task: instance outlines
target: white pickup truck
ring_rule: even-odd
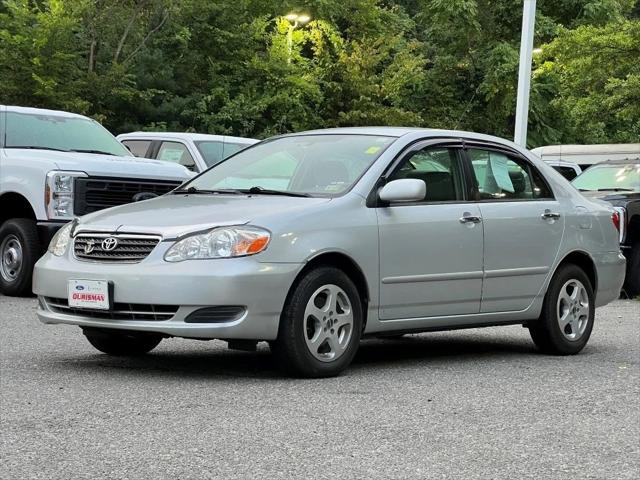
[[[185,167],[167,162],[136,158],[105,129],[97,122],[84,116],[58,111],[0,105],[0,293],[7,295],[24,295],[30,293],[33,265],[45,250],[52,235],[63,225],[77,216],[166,193],[193,176]]]

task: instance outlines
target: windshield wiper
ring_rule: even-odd
[[[192,186],[185,189],[177,189],[170,192],[173,194],[241,194],[244,193],[238,190],[230,189],[199,189]]]
[[[259,186],[253,186],[247,190],[243,189],[242,192],[251,194],[272,195],[277,195],[295,197],[311,197],[311,195],[307,193],[296,192],[276,190],[270,189],[265,189]]]
[[[617,187],[612,187],[608,188],[601,188],[596,191],[629,191],[633,192],[634,191],[633,189]]]
[[[109,152],[100,150],[90,149],[71,149],[68,151],[80,153],[101,154],[105,155],[116,156],[114,153]]]
[[[65,152],[69,152],[69,150],[66,150],[57,148],[42,146],[30,146],[14,145],[8,146],[8,145],[3,148],[8,149],[28,149],[43,150],[47,150]]]

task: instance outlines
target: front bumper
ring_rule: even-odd
[[[38,318],[44,323],[153,332],[179,337],[210,339],[274,340],[277,336],[280,315],[287,293],[303,264],[291,263],[260,263],[252,257],[167,263],[161,259],[165,249],[159,246],[142,262],[135,264],[96,263],[76,260],[69,253],[59,258],[48,253],[37,262],[34,271],[33,292],[39,296]],[[156,321],[97,318],[81,312],[64,312],[48,303],[46,298],[67,299],[67,287],[69,279],[104,280],[114,283],[114,303],[126,304],[171,305],[178,306],[176,313],[169,319]],[[191,313],[203,307],[242,305],[247,310],[240,318],[221,323],[188,323],[184,320]]]

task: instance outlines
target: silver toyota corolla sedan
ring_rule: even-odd
[[[595,308],[618,298],[626,263],[619,250],[616,213],[607,205],[586,199],[558,174],[524,149],[499,138],[463,132],[399,128],[350,128],[306,132],[278,137],[256,144],[208,170],[166,196],[89,214],[61,228],[35,269],[34,288],[39,300],[38,317],[45,323],[79,325],[94,348],[112,355],[146,354],[167,337],[228,340],[230,348],[254,349],[258,341],[267,341],[284,368],[297,375],[315,377],[336,375],[350,364],[364,336],[397,336],[405,333],[512,324],[527,326],[536,345],[545,353],[576,354],[586,345],[593,327]]]

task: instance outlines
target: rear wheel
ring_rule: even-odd
[[[0,293],[10,296],[25,296],[31,294],[32,288],[32,278],[33,268],[40,255],[41,246],[39,240],[35,221],[23,218],[6,220],[0,228]]]
[[[541,315],[537,322],[531,324],[529,328],[531,336],[534,342],[543,352],[558,355],[568,355],[580,353],[588,341],[593,327],[595,311],[593,288],[588,277],[583,270],[574,265],[569,264],[560,267],[552,279],[544,301]]]
[[[333,267],[320,267],[309,272],[298,282],[289,298],[282,314],[278,337],[271,347],[283,368],[293,374],[305,377],[326,377],[338,375],[350,364],[358,349],[362,328],[363,317],[361,300],[356,287],[345,273]]]
[[[161,342],[162,338],[160,335],[147,333],[122,331],[114,332],[85,328],[83,332],[89,342],[93,347],[102,352],[110,355],[119,356],[136,356],[145,354],[152,350]]]
[[[627,267],[625,280],[623,288],[626,294],[630,298],[634,298],[640,295],[640,242],[637,242],[632,248],[630,253],[627,258]]]

